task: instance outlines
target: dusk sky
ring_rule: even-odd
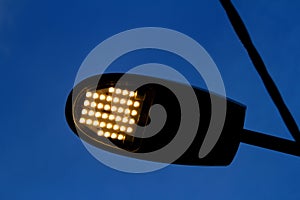
[[[287,130],[244,49],[233,30],[219,1],[179,1],[175,0],[129,1],[69,1],[47,0],[43,1],[31,0],[0,0],[0,53],[2,105],[0,150],[0,199],[174,199],[300,199],[300,158],[293,156],[244,144],[241,144],[232,163],[227,167],[187,166],[172,165],[154,172],[138,174],[126,173],[109,168],[93,157],[86,149],[79,138],[74,135],[66,122],[64,112],[66,99],[74,84],[77,72],[83,61],[96,46],[106,39],[120,32],[139,27],[161,27],[176,30],[192,38],[204,47],[216,64],[223,79],[227,96],[247,106],[245,128],[293,140]],[[300,78],[300,37],[300,2],[279,0],[275,1],[268,0],[258,1],[234,0],[234,4],[244,21],[258,50],[296,121],[300,126]],[[193,85],[203,87],[202,82],[193,76],[192,71],[177,57],[166,52],[141,50],[123,56],[113,63],[112,70],[119,71],[138,65],[152,62],[161,63],[183,71]]]

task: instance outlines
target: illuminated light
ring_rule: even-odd
[[[101,130],[100,129],[97,133],[98,136],[103,136],[104,134],[105,133]]]
[[[124,118],[123,118],[122,122],[125,123],[129,122],[128,121],[128,118],[126,117]]]
[[[94,93],[93,96],[94,100],[95,99],[99,98],[99,94],[98,93]]]
[[[94,116],[94,114],[95,114],[93,110],[90,110],[88,113],[89,116]]]
[[[132,110],[131,115],[133,116],[137,115],[137,111],[136,110]]]
[[[110,137],[110,133],[109,132],[105,132],[104,137]]]
[[[117,94],[121,94],[121,89],[117,88],[119,89],[116,89],[115,93]]]
[[[140,105],[141,104],[137,101],[135,101],[133,105],[135,107],[139,107]]]
[[[117,109],[117,107],[116,106],[112,106],[111,109],[111,111],[115,112]]]
[[[109,120],[114,120],[115,116],[111,114],[110,116],[109,114]]]
[[[112,101],[112,97],[111,96],[107,96],[106,100],[109,102]]]
[[[119,120],[120,122],[122,118],[119,116],[117,116],[115,120],[118,122]]]
[[[81,115],[86,115],[87,114],[87,110],[85,109],[83,109],[81,113],[83,114]]]
[[[130,133],[134,130],[130,127],[128,127],[127,130],[128,133]]]
[[[129,106],[133,104],[133,101],[132,100],[128,100],[127,103],[128,107]]]
[[[101,115],[101,113],[100,112],[96,112],[95,115],[95,117],[100,117]]]
[[[80,118],[79,122],[81,123],[85,123],[86,119],[85,121],[85,118]]]
[[[93,123],[94,126],[98,126],[99,125],[99,121],[95,120]]]
[[[96,102],[92,102],[91,104],[91,108],[92,106],[93,108],[96,107],[97,103],[96,105]]]
[[[84,101],[84,106],[89,106],[90,102],[87,100]]]
[[[123,90],[122,94],[124,95],[128,95],[130,93],[126,90]]]
[[[109,129],[110,129],[114,126],[110,123],[109,123],[105,126]]]
[[[132,91],[130,91],[129,96],[131,97],[135,96],[135,93]]]
[[[119,98],[118,97],[114,97],[113,101],[114,103],[118,103],[119,102]]]
[[[124,132],[126,129],[126,127],[125,126],[121,126],[120,128],[121,129],[119,130]]]
[[[108,114],[107,113],[103,113],[102,116],[103,119],[107,119],[108,118]]]
[[[114,130],[118,130],[119,129],[119,125],[115,124],[113,127]]]
[[[127,110],[126,108],[124,113],[126,114],[130,114],[130,109],[127,108]]]
[[[100,96],[100,100],[105,100],[105,98],[106,98],[104,94],[101,94]]]
[[[126,102],[126,100],[125,99],[121,99],[120,102],[120,104],[125,104]]]
[[[135,122],[135,120],[131,118],[129,121],[129,124],[134,124]]]
[[[118,140],[121,140],[125,137],[121,134],[118,135]]]
[[[106,126],[106,123],[105,122],[101,122],[100,125],[101,129],[102,128]]]
[[[86,122],[86,124],[91,125],[92,124],[92,120],[91,119],[87,119]]]
[[[91,97],[92,96],[92,92],[87,92],[86,95],[86,97]]]
[[[109,110],[110,109],[110,105],[106,104],[104,107],[104,110]]]
[[[116,133],[112,133],[111,136],[112,140],[113,139],[117,138],[117,134]]]
[[[119,113],[121,113],[125,110],[121,107],[119,107],[118,110]]]
[[[101,103],[99,103],[97,107],[99,108],[97,109],[102,109],[103,108],[103,104]]]
[[[112,93],[116,90],[112,87],[110,87],[109,90],[110,93]]]

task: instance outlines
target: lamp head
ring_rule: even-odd
[[[164,147],[172,141],[176,135],[181,121],[181,111],[179,102],[174,93],[163,85],[173,85],[180,88],[183,91],[187,90],[189,86],[183,84],[151,77],[132,74],[126,74],[126,79],[122,81],[121,77],[125,74],[117,73],[112,73],[93,76],[82,81],[73,88],[68,97],[66,104],[65,113],[68,124],[75,134],[85,141],[99,148],[118,154],[140,158],[139,154],[152,152]],[[192,143],[182,155],[172,163],[187,165],[227,165],[231,163],[238,148],[240,140],[239,136],[243,129],[245,113],[245,107],[240,104],[221,96],[193,87],[196,96],[199,104],[200,115],[200,119],[197,133]],[[199,158],[198,154],[205,137],[210,122],[211,110],[211,98],[214,98],[226,101],[227,111],[224,126],[220,137],[216,144],[210,153],[203,158]],[[166,112],[166,119],[162,128],[154,135],[150,137],[144,136],[145,130],[154,119],[150,118],[151,107],[157,104],[163,106]],[[140,87],[136,87],[141,79],[145,80],[149,83]],[[151,158],[151,161],[162,162],[169,162],[166,160]],[[157,84],[157,82],[166,83],[168,84]]]

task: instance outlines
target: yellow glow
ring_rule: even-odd
[[[97,132],[98,136],[103,136],[104,132],[101,130],[100,130]]]
[[[108,118],[108,114],[107,113],[103,113],[102,116],[103,119],[107,119]]]
[[[99,94],[98,93],[94,93],[93,96],[94,100],[95,99],[99,98]]]
[[[115,120],[118,122],[119,120],[120,122],[122,118],[119,116],[117,116]]]
[[[134,124],[135,122],[135,120],[131,118],[129,121],[129,124]]]
[[[95,115],[95,117],[100,117],[101,115],[101,113],[100,112],[96,112]]]
[[[130,114],[130,109],[127,108],[127,110],[126,108],[124,113],[126,114]]]
[[[128,133],[130,133],[134,130],[130,127],[128,127],[127,130]]]
[[[110,123],[108,123],[106,127],[109,129],[113,128],[112,127],[112,124]]]
[[[113,101],[114,103],[118,103],[119,102],[119,98],[118,97],[114,97]]]
[[[112,87],[110,87],[109,90],[110,93],[113,93],[115,89]]]
[[[105,98],[106,98],[104,94],[101,94],[100,96],[100,100],[105,100]]]
[[[93,123],[94,126],[98,126],[99,124],[99,123],[96,119]]]
[[[85,123],[86,119],[85,121],[85,118],[80,118],[79,122],[81,123]]]
[[[126,129],[126,127],[125,126],[121,126],[120,128],[121,129],[119,130],[124,132]]]
[[[86,95],[86,97],[91,97],[92,96],[92,92],[87,92]]]
[[[133,104],[133,101],[132,100],[128,100],[127,103],[128,107],[129,106]]]
[[[117,138],[117,134],[116,133],[112,133],[111,136],[112,140],[113,139]]]
[[[87,119],[86,122],[86,124],[91,125],[92,124],[92,120],[91,119]]]
[[[115,124],[113,127],[114,130],[118,130],[119,129],[119,125]]]
[[[102,128],[106,126],[106,123],[105,122],[101,122],[100,125],[101,129]]]
[[[94,116],[94,114],[95,114],[93,110],[90,110],[88,113],[89,116]]]
[[[118,135],[118,140],[121,140],[125,137],[121,134]]]
[[[101,103],[99,103],[97,107],[99,108],[97,109],[102,109],[103,108],[103,104]]]
[[[118,110],[119,113],[121,113],[125,110],[121,107],[119,107]]]
[[[92,108],[96,107],[97,104],[94,102],[92,102],[91,105],[91,107],[94,107]]]
[[[132,117],[133,116],[137,115],[137,111],[136,110],[132,110],[131,115],[132,113]]]
[[[115,116],[111,114],[109,116],[109,120],[114,120]]]
[[[122,94],[124,95],[128,95],[129,94],[128,90],[123,90]]]
[[[117,109],[117,107],[116,106],[112,106],[111,109],[111,111],[115,112]]]
[[[140,105],[141,104],[137,101],[135,101],[133,105],[135,107],[139,107]]]
[[[125,99],[121,99],[120,102],[120,104],[125,104],[126,102],[126,100]]]
[[[112,101],[112,97],[111,96],[107,96],[106,100],[109,102]]]
[[[89,106],[90,102],[87,100],[84,101],[84,106]]]
[[[128,121],[128,118],[126,117],[124,118],[123,118],[122,122],[125,123],[129,122]]]
[[[104,107],[104,110],[109,110],[110,109],[110,105],[106,104]]]
[[[116,94],[121,94],[121,88],[120,90],[119,88],[115,90]]]
[[[82,109],[82,113],[81,111],[82,115],[86,115],[87,114],[87,110],[86,109]]]
[[[132,97],[136,94],[132,91],[130,91],[129,96]]]
[[[104,137],[110,137],[110,133],[109,132],[105,132]]]

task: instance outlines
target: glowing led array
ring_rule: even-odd
[[[111,87],[107,89],[103,89],[103,92],[95,92],[87,91],[85,95],[86,97],[83,103],[84,108],[80,111],[82,116],[79,120],[79,123],[89,125],[96,128],[96,132],[98,136],[102,136],[113,139],[124,140],[126,136],[123,134],[127,133],[131,133],[135,130],[133,126],[136,122],[134,118],[137,116],[141,106],[141,102],[133,99],[137,94],[136,92],[118,88]]]

